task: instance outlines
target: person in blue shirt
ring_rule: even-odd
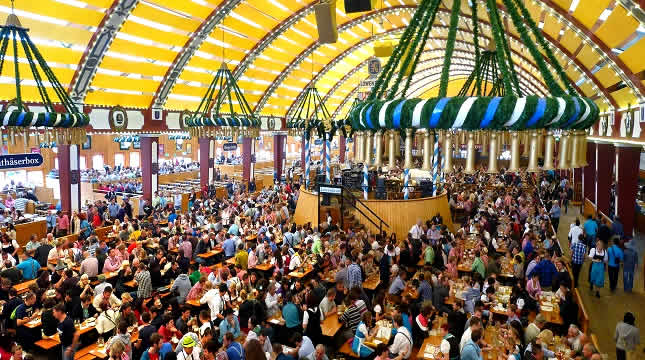
[[[240,343],[235,341],[235,338],[232,333],[229,332],[225,334],[223,344],[226,349],[226,353],[229,360],[242,360],[246,358],[243,347]]]
[[[617,215],[614,219],[612,226],[612,234],[618,236],[621,240],[624,236],[624,231],[623,226],[618,216]]]
[[[639,256],[636,250],[635,250],[631,241],[630,241],[625,244],[625,248],[623,252],[623,272],[624,288],[625,292],[631,292],[633,288],[634,274],[637,265],[639,260]]]
[[[225,235],[226,236],[226,240],[222,243],[222,248],[224,251],[225,256],[227,259],[232,258],[235,254],[236,247],[235,245],[235,241],[229,232]]]
[[[298,308],[292,301],[292,297],[291,293],[284,294],[284,299],[286,303],[282,309],[282,316],[285,321],[285,325],[287,329],[291,332],[302,332],[302,329],[300,316],[300,312]]]
[[[47,231],[48,233],[52,232],[53,234],[54,230],[55,232],[56,226],[57,217],[55,212],[51,211],[52,212],[49,212],[46,218],[47,227]]]
[[[21,270],[24,280],[31,280],[36,278],[38,270],[40,269],[40,264],[30,256],[24,252],[21,256],[22,256],[22,261],[15,267],[20,270]]]
[[[230,225],[228,232],[228,234],[235,235],[239,235],[239,226],[236,224],[234,223]]]
[[[225,335],[229,332],[232,333],[234,338],[237,338],[240,334],[240,326],[238,318],[234,314],[233,309],[227,308],[224,312],[225,319],[219,324],[220,330],[219,342],[223,343]]]
[[[177,215],[173,209],[168,217],[168,223],[174,223],[177,218]]]
[[[620,267],[620,263],[623,261],[624,255],[622,250],[619,246],[620,239],[618,237],[614,237],[613,242],[615,243],[609,247],[607,251],[608,259],[608,273],[610,284],[610,289],[612,293],[615,291],[617,284],[619,271]]]
[[[540,283],[541,288],[546,288],[551,287],[553,278],[557,273],[557,269],[549,257],[544,257],[531,271],[526,277],[530,278],[535,274],[539,275]]]
[[[478,343],[482,336],[482,332],[481,329],[472,330],[471,339],[467,341],[461,351],[460,360],[482,360],[482,353]]]
[[[597,222],[593,219],[591,215],[588,215],[587,219],[584,224],[583,227],[585,233],[587,237],[587,244],[591,244],[591,246],[595,246],[595,243],[598,230],[598,226]]]

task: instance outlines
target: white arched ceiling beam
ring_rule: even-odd
[[[295,68],[307,57],[321,45],[317,42],[312,44],[295,58],[280,74],[271,84],[264,93],[254,110],[256,113],[260,113],[273,93]],[[554,39],[542,32],[546,40],[561,51],[559,52],[570,59],[570,61],[576,65],[578,71],[586,75],[587,78],[591,79],[594,84],[594,89],[597,89],[602,95],[602,99],[607,103],[616,107],[615,101],[609,94],[606,88],[596,79],[594,75],[579,62]],[[388,8],[367,14],[346,23],[338,27],[340,32],[359,23],[371,20],[371,19],[380,15],[402,10],[406,9],[416,9],[416,6],[408,5],[404,6]],[[507,35],[519,43],[521,43],[520,39],[511,34]],[[490,23],[480,20],[480,24],[490,28]],[[470,20],[470,16],[460,12],[460,16]],[[572,83],[582,95],[582,91],[575,85],[575,81],[571,80]],[[445,9],[439,9],[439,11],[449,14],[449,10]],[[469,32],[469,30],[459,29],[459,31],[464,31]],[[440,27],[436,24],[432,26]],[[503,7],[500,11],[504,12]]]
[[[70,83],[69,90],[71,99],[77,104],[81,104],[84,102],[91,83],[103,58],[123,24],[139,2],[139,0],[117,0],[106,13],[96,31],[90,40],[85,51],[82,56]]]
[[[254,109],[254,113],[259,114],[267,103],[270,97],[277,88],[287,77],[295,67],[299,65],[312,53],[322,45],[316,41],[298,54],[274,80],[265,91],[256,105]],[[414,7],[411,6],[400,6],[391,8],[383,9],[369,13],[349,21],[341,25],[339,25],[337,30],[339,34],[355,26],[364,22],[369,21],[376,17],[393,13],[400,11],[406,8],[410,9]],[[400,31],[404,28],[398,28],[380,34],[382,36],[394,32],[393,30]],[[365,42],[370,39],[359,40],[359,43]]]
[[[631,88],[635,95],[641,100],[645,98],[645,87],[638,76],[632,72],[616,54],[601,40],[567,11],[563,9],[552,0],[542,0],[534,2],[539,6],[548,11],[562,23],[566,24],[585,42],[590,43],[600,56],[599,62],[603,61],[609,64],[612,69],[616,74],[625,84]],[[567,51],[562,46],[557,47],[562,51]],[[585,6],[581,0],[580,6]],[[542,31],[546,38],[548,35]],[[614,102],[613,106],[618,107]],[[625,1],[620,1],[621,5]],[[628,11],[630,7],[625,7]],[[588,74],[587,78],[592,78]],[[503,7],[500,8],[505,11]],[[546,6],[548,9],[543,8]]]
[[[208,17],[192,35],[182,49],[177,55],[172,64],[167,71],[154,96],[151,104],[151,108],[162,108],[183,70],[195,53],[202,45],[221,21],[238,5],[243,1],[241,0],[225,0],[215,9],[214,9]]]
[[[312,2],[299,10],[286,19],[275,27],[268,33],[257,43],[254,46],[244,57],[241,62],[237,65],[233,72],[234,78],[238,79],[248,68],[259,55],[276,39],[291,27],[314,11],[313,10],[314,3]]]

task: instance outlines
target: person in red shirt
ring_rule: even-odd
[[[162,338],[164,342],[170,342],[174,335],[178,339],[182,339],[182,333],[176,329],[172,316],[168,315],[164,315],[164,320],[163,325],[159,328],[158,333]]]
[[[92,222],[93,227],[96,228],[100,227],[102,224],[102,220],[99,214],[98,215],[98,211],[95,207],[92,211],[93,211],[93,215]]]

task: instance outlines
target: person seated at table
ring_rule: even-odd
[[[372,338],[378,329],[378,328],[369,329],[372,327],[372,315],[369,311],[365,311],[361,316],[361,320],[358,325],[355,332],[351,347],[353,352],[357,354],[362,358],[366,358],[371,357],[374,351],[371,347],[365,345],[365,341]]]
[[[104,289],[102,293],[96,295],[94,298],[92,303],[96,310],[100,310],[100,305],[103,301],[107,301],[111,307],[120,307],[122,303],[120,299],[113,293],[112,287],[108,285]]]
[[[23,275],[21,271],[16,266],[15,267],[9,259],[4,262],[4,269],[0,273],[0,277],[9,280],[13,285],[20,283],[23,279]]]
[[[396,315],[393,320],[397,331],[392,344],[389,348],[389,358],[408,359],[412,352],[413,347],[413,343],[412,336],[408,329],[403,325],[403,321],[401,315]]]
[[[54,336],[57,332],[58,320],[54,316],[53,309],[56,304],[56,300],[52,297],[47,297],[43,302],[43,311],[41,317],[41,326],[43,335],[49,337]]]
[[[331,316],[336,313],[337,307],[335,302],[336,292],[335,288],[328,289],[325,297],[323,298],[318,307],[319,307],[321,316],[321,320],[323,320],[327,317]]]
[[[96,321],[96,325],[95,326],[98,333],[106,340],[111,337],[116,326],[119,315],[117,312],[112,309],[107,301],[103,301],[100,305],[99,315]]]
[[[181,339],[183,334],[175,327],[175,322],[173,319],[171,314],[164,314],[163,317],[163,321],[162,325],[158,330],[159,335],[162,337],[164,342],[171,342],[172,338]]]
[[[541,293],[542,292],[540,282],[540,276],[537,274],[533,274],[533,275],[527,282],[526,286],[526,290],[531,299],[535,300],[536,301],[538,300]]]
[[[35,334],[39,331],[35,331],[26,325],[30,322],[38,318],[39,314],[35,310],[36,299],[36,293],[28,292],[24,299],[24,303],[17,306],[10,316],[11,319],[15,319],[17,327],[16,328],[16,334],[18,343],[27,350],[32,349],[34,342],[40,337]]]
[[[224,312],[224,318],[221,322],[219,326],[220,330],[219,336],[219,340],[222,344],[225,336],[228,332],[232,334],[234,338],[240,337],[240,325],[237,316],[235,316],[233,310],[228,307]]]
[[[40,269],[40,265],[37,261],[32,258],[33,252],[29,253],[23,253],[21,256],[21,262],[15,267],[22,272],[22,277],[24,281],[32,280],[36,278],[38,270]]]

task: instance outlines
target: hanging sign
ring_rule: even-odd
[[[375,57],[368,59],[368,72],[370,76],[374,76],[378,75],[381,71],[381,63],[379,59]]]
[[[376,83],[377,78],[369,78],[365,80],[363,80],[360,82],[360,86],[363,87],[373,88]]]
[[[337,187],[321,186],[319,188],[319,192],[321,193],[338,195],[342,194],[342,188]]]
[[[231,143],[227,143],[223,144],[223,150],[226,151],[233,151],[237,150],[237,143],[233,143],[233,142]]]
[[[323,140],[321,139],[315,139],[314,141],[314,145],[315,145],[319,146],[323,144]]]
[[[0,169],[13,169],[18,168],[37,167],[43,165],[43,158],[41,154],[35,153],[28,153],[24,154],[18,154],[6,155],[0,156]]]

